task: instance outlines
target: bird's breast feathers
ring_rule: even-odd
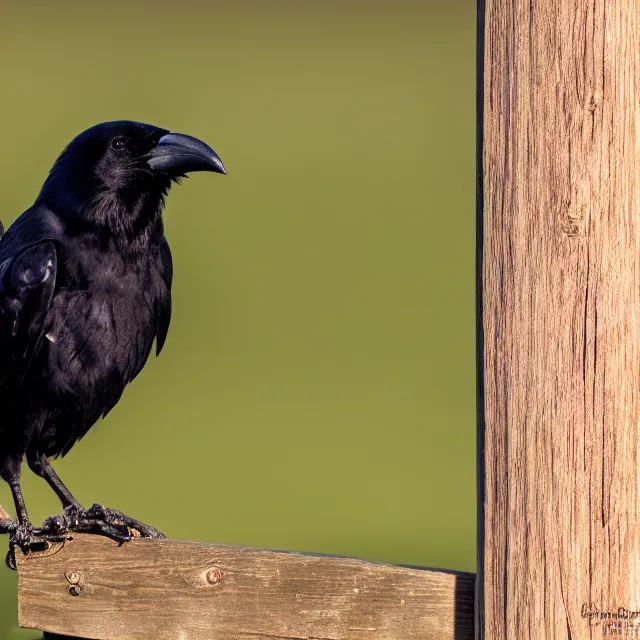
[[[166,286],[159,275],[155,278],[149,278],[148,288],[128,288],[125,283],[103,276],[98,281],[90,281],[88,289],[61,288],[53,299],[46,328],[47,343],[45,348],[49,369],[53,373],[51,382],[61,392],[67,390],[76,393],[95,392],[126,384],[142,369],[148,357],[156,334],[158,300],[167,295]]]

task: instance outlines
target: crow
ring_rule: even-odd
[[[118,403],[127,384],[141,371],[155,343],[159,355],[168,333],[171,311],[172,257],[164,233],[162,211],[170,186],[192,171],[209,171],[226,174],[222,161],[210,147],[196,138],[131,120],[100,123],[75,137],[56,160],[33,206],[23,213],[0,238],[0,476],[10,485],[18,520],[0,521],[0,531],[11,534],[11,544],[27,549],[37,535],[67,531],[88,531],[106,535],[121,542],[129,540],[133,528],[145,537],[165,537],[159,530],[97,503],[85,510],[56,474],[49,460],[65,455],[86,432]],[[48,483],[62,503],[63,514],[47,519],[41,529],[33,529],[20,488],[21,467],[25,457],[29,468]]]

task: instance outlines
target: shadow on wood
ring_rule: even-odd
[[[57,634],[95,640],[261,640],[272,639],[357,640],[467,640],[473,638],[474,575],[381,564],[344,558],[178,541],[136,540],[122,546],[99,536],[78,535],[71,541],[55,545],[47,552],[18,555],[19,597],[19,625]]]

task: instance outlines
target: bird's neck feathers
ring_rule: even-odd
[[[67,172],[57,172],[54,166],[42,189],[35,204],[44,204],[55,212],[71,227],[86,229],[92,228],[102,234],[106,232],[123,251],[144,251],[155,243],[159,242],[163,235],[162,213],[165,199],[172,182],[168,179],[164,182],[150,181],[144,184],[120,185],[114,186],[108,185],[94,177],[88,181],[86,176],[74,180]]]
[[[123,248],[129,248],[135,250],[148,248],[150,244],[159,241],[163,233],[162,213],[164,206],[165,191],[130,189],[101,189],[96,192],[92,200],[85,205],[84,220],[89,219],[103,230],[107,229],[111,236]]]

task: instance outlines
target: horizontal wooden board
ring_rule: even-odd
[[[473,609],[474,575],[395,566],[343,558],[178,541],[156,540],[135,540],[122,546],[99,536],[77,535],[73,540],[54,545],[48,553],[18,554],[19,625],[60,634],[100,640],[411,640],[464,640],[473,638]]]

